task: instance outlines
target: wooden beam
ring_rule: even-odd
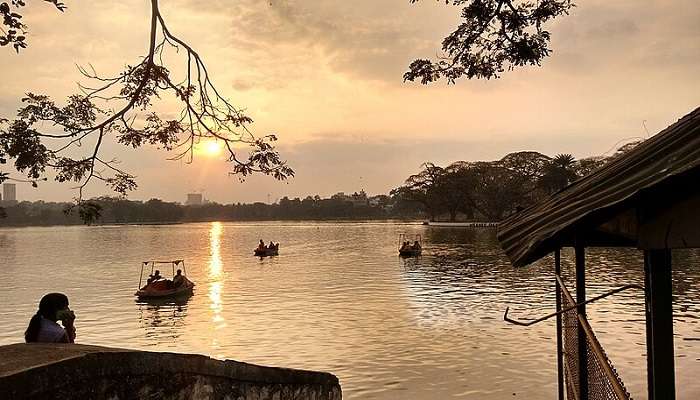
[[[648,250],[644,251],[645,259],[645,292],[646,314],[648,385],[648,400],[675,400],[675,382],[674,359],[673,329],[672,290],[672,276],[671,249],[662,250]]]
[[[611,237],[616,236],[621,238],[625,238],[636,243],[638,232],[638,225],[637,212],[636,208],[628,208],[616,214],[608,220],[597,227],[597,230],[602,233],[606,233]]]
[[[685,248],[700,248],[700,231],[698,227],[700,223],[700,194],[694,195],[674,202],[649,205],[643,209],[640,218],[638,246],[641,249],[662,249]]]
[[[594,225],[586,225],[578,226],[574,232],[562,234],[557,240],[556,244],[562,247],[575,247],[577,242],[585,243],[585,247],[637,247],[637,237],[631,238],[627,232],[615,232],[609,226],[592,224]]]

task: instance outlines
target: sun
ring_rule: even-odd
[[[219,141],[211,139],[200,142],[196,147],[197,152],[201,154],[209,157],[213,157],[217,156],[221,154],[223,148],[223,144]]]

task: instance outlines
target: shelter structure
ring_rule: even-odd
[[[700,248],[700,107],[656,135],[587,176],[571,184],[542,203],[515,214],[498,226],[499,241],[514,266],[522,267],[554,252],[557,295],[557,330],[559,399],[563,399],[565,388],[569,399],[624,399],[630,397],[586,321],[586,305],[594,299],[586,300],[585,251],[587,247],[635,247],[644,252],[647,363],[648,375],[648,399],[653,400],[674,400],[675,393],[672,294],[672,249]],[[576,283],[576,300],[570,296],[560,277],[560,251],[561,247],[573,247],[575,251]]]

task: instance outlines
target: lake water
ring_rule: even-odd
[[[513,269],[497,243],[494,229],[431,228],[417,224],[379,223],[215,223],[160,226],[67,227],[0,229],[0,258],[4,287],[0,295],[0,345],[23,341],[23,331],[41,296],[48,291],[66,292],[77,315],[78,343],[160,351],[199,353],[258,364],[327,371],[338,375],[346,399],[556,399],[555,319],[526,328],[510,325],[501,320],[506,305],[511,307],[511,317],[538,317],[554,310],[552,259],[546,259],[525,269]],[[635,398],[646,398],[645,330],[643,293],[628,291],[589,306],[589,316],[594,330]],[[674,254],[674,299],[678,398],[700,398],[700,263],[700,253],[687,251]],[[197,284],[193,297],[179,304],[141,304],[135,301],[141,260],[185,258],[188,276]],[[590,249],[587,273],[589,297],[627,283],[643,284],[641,253],[636,250]],[[401,260],[397,255],[398,234],[422,235],[425,251],[421,258]],[[261,260],[251,255],[259,239],[281,241],[280,256]],[[571,289],[571,252],[563,252],[565,274]]]

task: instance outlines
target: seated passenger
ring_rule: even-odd
[[[414,241],[414,243],[412,247],[413,250],[421,250],[421,246],[419,242],[417,241],[418,240]]]
[[[161,279],[162,279],[162,277],[159,270],[155,270],[154,274],[150,277],[150,281],[149,283],[157,281]]]
[[[182,270],[178,269],[175,276],[174,276],[172,281],[173,285],[175,288],[179,287],[183,285],[185,281],[185,277],[182,274]]]
[[[271,241],[268,246],[268,249],[272,250],[276,249],[276,246],[274,242],[272,241]]]
[[[410,246],[409,242],[408,241],[404,241],[401,246],[400,251],[404,251],[408,249]]]

